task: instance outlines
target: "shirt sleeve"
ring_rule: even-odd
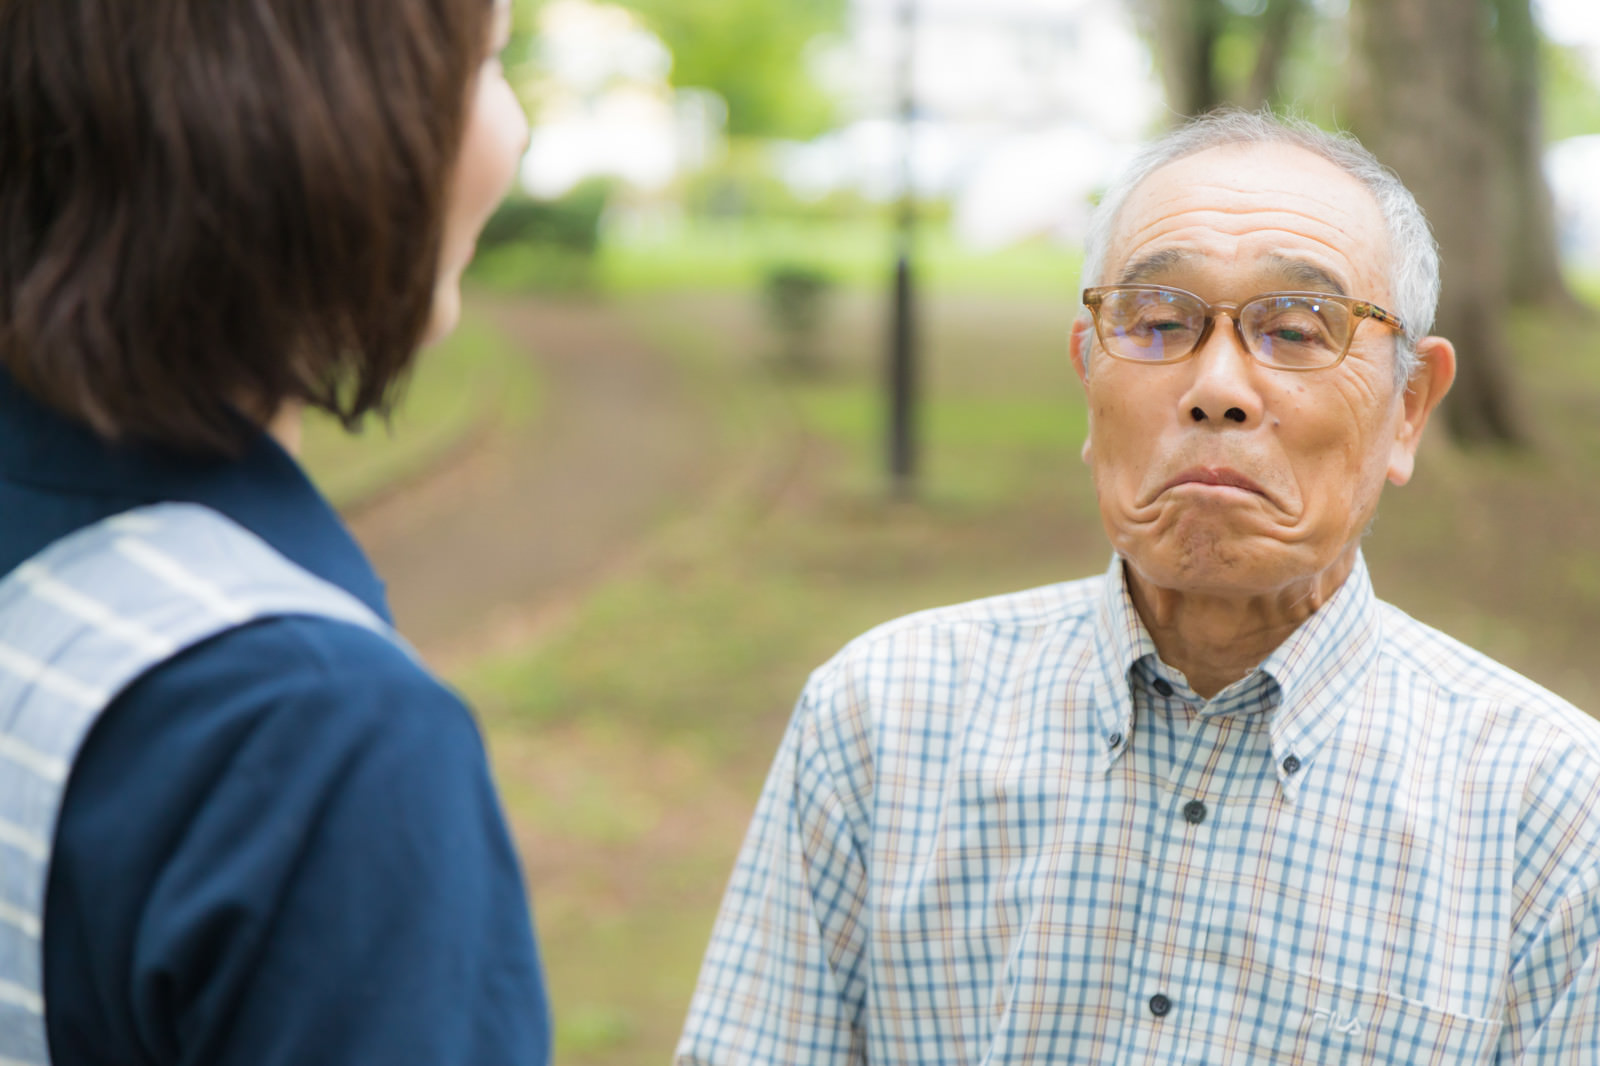
[[[1600,868],[1589,866],[1574,876],[1575,884],[1563,894],[1522,955],[1514,961],[1508,986],[1507,1007],[1497,1061],[1505,1066],[1600,1066]]]
[[[477,727],[460,701],[381,637],[320,619],[267,622],[230,634],[155,672],[110,709],[80,758],[63,812],[46,927],[47,1016],[56,1062],[137,1061],[188,1066],[346,1066],[357,1063],[521,1066],[548,1063],[550,1026],[519,864],[500,812]]]
[[[760,1066],[801,1063],[823,1066],[866,1063],[866,1038],[863,1030],[866,868],[810,698],[802,697],[765,785],[714,928],[675,1061],[680,1066]]]

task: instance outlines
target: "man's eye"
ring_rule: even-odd
[[[1329,331],[1319,323],[1302,320],[1289,319],[1269,324],[1262,332],[1266,336],[1274,340],[1290,344],[1316,344],[1324,342]]]
[[[1163,309],[1155,309],[1138,316],[1132,327],[1141,332],[1153,332],[1164,333],[1180,331],[1189,328],[1185,320],[1174,316],[1171,312]]]

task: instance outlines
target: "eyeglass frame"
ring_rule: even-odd
[[[1276,290],[1258,294],[1240,303],[1231,301],[1210,302],[1190,291],[1174,286],[1152,284],[1131,283],[1090,287],[1082,290],[1080,300],[1090,313],[1098,340],[1108,356],[1126,362],[1150,365],[1173,365],[1190,359],[1202,348],[1211,335],[1218,316],[1225,315],[1230,320],[1241,347],[1253,362],[1271,369],[1299,373],[1331,369],[1343,362],[1351,347],[1361,320],[1372,319],[1404,335],[1405,326],[1399,317],[1372,302],[1337,294],[1304,290]],[[1243,307],[1261,300],[1285,296],[1314,298],[1343,305],[1355,320],[1342,349],[1332,362],[1315,366],[1297,367],[1267,362],[1257,357],[1244,335],[1238,314]],[[1169,359],[1138,359],[1119,355],[1111,349],[1102,331],[1099,313],[1104,297],[1109,293],[1127,290],[1173,293],[1191,298],[1201,306],[1204,312],[1205,323],[1190,349],[1180,357]]]

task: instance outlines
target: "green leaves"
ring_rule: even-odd
[[[707,89],[719,95],[728,106],[728,134],[733,137],[812,137],[826,130],[834,118],[834,104],[812,78],[807,59],[810,48],[819,37],[842,30],[845,9],[843,0],[622,0],[660,37],[673,56],[672,82],[676,87]]]

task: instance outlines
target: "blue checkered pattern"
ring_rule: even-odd
[[[1310,1063],[1600,1063],[1600,725],[1543,689],[1376,599],[1362,561],[1338,593],[1253,673],[1206,702],[1157,657],[1114,563],[1106,576],[909,616],[864,635],[811,677],[772,769],[720,912],[678,1053],[678,1064]]]

